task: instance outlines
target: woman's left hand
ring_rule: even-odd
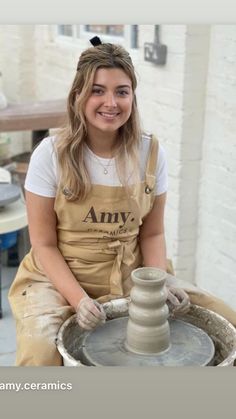
[[[168,295],[167,296],[167,304],[169,308],[170,314],[183,314],[187,313],[190,307],[190,300],[188,295],[184,290],[180,288],[176,288],[171,286],[167,286]]]

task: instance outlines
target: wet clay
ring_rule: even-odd
[[[168,321],[168,306],[166,305],[167,291],[165,287],[166,273],[160,269],[144,267],[136,269],[132,273],[133,286],[130,294],[131,302],[129,308],[129,318],[127,326],[127,330],[125,346],[131,352],[142,354],[156,354],[168,349],[170,345],[170,329]]]
[[[153,354],[143,354],[131,352],[125,347],[124,342],[127,327],[128,317],[124,317],[111,320],[86,335],[82,341],[80,359],[83,364],[97,366],[191,366],[204,366],[210,364],[214,354],[214,344],[207,334],[194,326],[179,320],[169,320],[170,327],[171,345],[167,350]]]

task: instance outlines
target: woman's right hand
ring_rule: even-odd
[[[100,323],[104,323],[106,319],[106,315],[104,310],[102,306],[95,300],[91,299],[90,297],[86,296],[81,299],[77,307],[76,314],[76,318],[78,323],[80,327],[86,330],[91,330],[98,326]]]

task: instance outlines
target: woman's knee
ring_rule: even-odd
[[[41,338],[27,335],[18,336],[17,341],[16,366],[62,366],[62,358],[59,352],[58,352],[55,340],[49,340],[42,336]]]

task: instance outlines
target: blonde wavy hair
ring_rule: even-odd
[[[92,185],[84,159],[84,143],[86,142],[87,134],[86,121],[84,113],[85,104],[91,94],[95,72],[100,68],[117,68],[122,69],[131,80],[133,93],[133,101],[131,115],[125,124],[119,128],[119,144],[117,153],[115,159],[117,171],[121,184],[127,188],[128,182],[127,178],[128,168],[132,167],[133,179],[139,178],[138,150],[141,137],[141,131],[136,99],[135,92],[137,82],[132,61],[127,51],[121,46],[108,43],[104,43],[97,46],[86,49],[81,55],[78,63],[77,70],[67,101],[67,124],[58,132],[56,144],[60,174],[60,186],[63,188],[66,199],[72,201],[76,199],[84,200],[90,191]]]

